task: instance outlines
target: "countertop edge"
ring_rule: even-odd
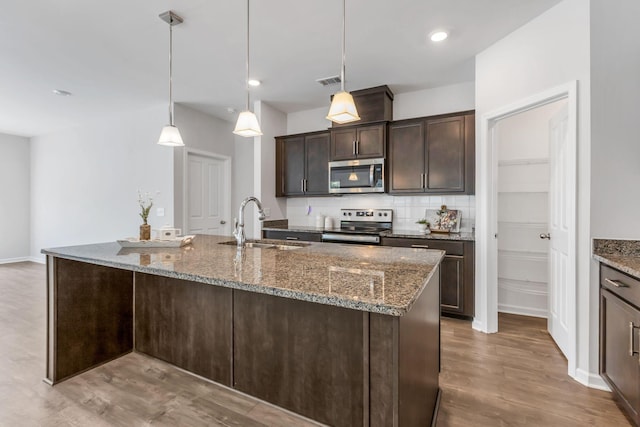
[[[628,266],[623,263],[607,257],[610,256],[620,256],[624,257],[624,255],[616,255],[610,254],[606,255],[600,254],[595,254],[594,252],[593,257],[594,259],[604,264],[617,269],[623,272],[636,277],[640,279],[640,270],[637,270]]]
[[[427,284],[432,278],[436,268],[432,268],[413,298],[404,307],[370,303],[337,297],[289,290],[264,286],[253,285],[244,283],[189,274],[136,266],[127,264],[87,257],[82,257],[57,253],[50,249],[42,249],[40,253],[53,257],[130,271],[155,275],[240,290],[298,300],[334,306],[361,311],[400,317],[409,312],[415,302],[424,290]],[[445,254],[443,250],[431,250],[441,252],[441,255],[436,266],[440,265]]]

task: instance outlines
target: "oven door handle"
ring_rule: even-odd
[[[354,235],[350,234],[330,233],[322,233],[322,241],[327,242],[327,241],[342,242],[368,243],[373,244],[380,244],[380,236],[374,235]]]
[[[370,187],[375,187],[374,178],[375,165],[371,164],[373,165],[370,165],[370,170],[369,179]]]

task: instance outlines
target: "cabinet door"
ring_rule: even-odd
[[[436,193],[460,193],[465,192],[465,160],[466,156],[465,131],[465,116],[460,116],[434,120],[428,120],[426,126],[426,145],[425,158],[427,178],[426,191]]]
[[[379,125],[365,126],[357,128],[356,149],[356,158],[381,158],[385,157],[385,144],[386,124],[377,124]]]
[[[389,193],[408,193],[423,192],[423,176],[425,167],[424,140],[424,120],[389,125]]]
[[[283,192],[285,196],[298,195],[303,195],[303,185],[305,162],[305,145],[303,135],[297,137],[287,138],[283,139],[282,154],[283,152]]]
[[[464,257],[460,256],[456,256],[446,255],[441,264],[441,308],[443,312],[458,314],[463,314],[465,297],[464,292]]]
[[[350,128],[348,129],[341,129],[331,130],[331,160],[348,160],[356,158],[355,151],[355,143],[357,136],[357,132],[355,128]]]
[[[638,350],[640,338],[636,327],[640,326],[640,312],[607,290],[601,288],[600,337],[600,370],[602,375],[618,396],[619,400],[637,424],[640,420],[640,370]]]
[[[322,134],[312,135],[305,138],[306,157],[306,194],[311,195],[323,195],[329,193],[328,184],[328,169],[330,142],[330,136],[328,132]]]

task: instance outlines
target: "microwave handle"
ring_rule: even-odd
[[[375,185],[374,181],[374,177],[375,165],[371,164],[373,165],[370,165],[370,172],[369,177],[370,187],[374,187]]]

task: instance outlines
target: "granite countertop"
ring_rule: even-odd
[[[381,237],[413,238],[435,240],[473,241],[475,241],[474,233],[465,232],[457,233],[432,233],[426,234],[417,230],[394,230],[390,231],[381,232]],[[321,227],[288,225],[288,227],[263,227],[262,230],[271,231],[283,231],[300,232],[317,233],[330,232],[336,229],[325,229]]]
[[[436,250],[315,243],[290,243],[301,248],[292,250],[249,248],[238,251],[235,245],[225,245],[219,243],[233,241],[232,237],[197,235],[192,245],[180,248],[123,248],[115,242],[47,249],[41,251],[46,255],[117,268],[295,299],[396,316],[401,316],[408,312],[444,256],[444,251]],[[278,240],[272,240],[273,244],[284,244]]]
[[[429,240],[440,240],[463,241],[475,241],[475,237],[473,233],[466,232],[454,233],[432,233],[426,234],[423,232],[416,230],[394,230],[387,232],[380,234],[384,237],[407,238],[415,238]]]
[[[593,239],[593,257],[604,264],[610,266],[640,279],[640,241],[634,240],[622,240],[600,239]]]

